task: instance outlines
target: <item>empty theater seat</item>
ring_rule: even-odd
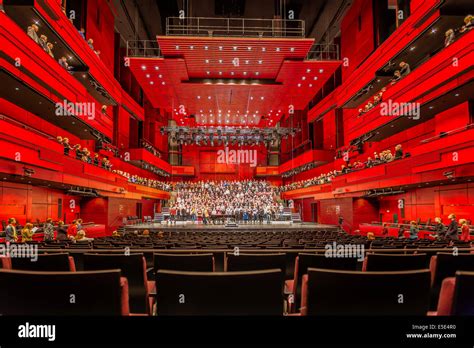
[[[364,261],[363,270],[366,271],[401,271],[406,270],[429,269],[429,259],[427,254],[407,254],[409,255],[401,254],[367,254],[367,255]]]
[[[213,254],[164,254],[154,253],[154,271],[163,270],[190,271],[189,272],[214,272],[214,259]]]
[[[122,277],[126,277],[128,281],[130,312],[133,313],[150,313],[149,306],[148,295],[149,291],[146,272],[146,262],[143,254],[117,255],[89,254],[87,252],[83,257],[83,266],[85,271],[101,270],[120,269]]]
[[[431,303],[430,309],[436,310],[440,293],[441,285],[444,279],[450,277],[454,277],[457,271],[465,271],[474,272],[474,254],[464,254],[460,253],[457,255],[453,255],[453,253],[439,253],[436,255],[432,256],[430,264],[432,286]]]
[[[445,278],[442,283],[438,305],[437,315],[474,315],[474,272],[457,271],[455,277]]]
[[[38,254],[37,260],[30,258],[15,258],[17,257],[10,258],[11,265],[11,269],[17,270],[40,271],[51,271],[53,272],[70,271],[74,272],[76,270],[75,265],[74,259],[67,253],[55,253],[53,254]]]
[[[307,275],[303,276],[301,312],[304,315],[426,315],[429,307],[430,275],[429,270],[422,270],[391,272],[366,272],[329,270],[309,268]]]
[[[157,315],[283,315],[283,299],[281,289],[281,270],[276,268],[271,270],[240,272],[200,272],[158,271],[156,275],[157,291]]]
[[[325,269],[346,270],[356,270],[358,266],[359,262],[356,258],[330,258],[325,256],[325,254],[315,254],[299,253],[295,260],[294,275],[294,279],[286,281],[286,291],[295,295],[294,302],[299,304],[301,292],[301,287],[300,287],[302,276],[307,273],[309,267]]]
[[[128,298],[128,286],[126,278],[121,277],[120,270],[85,272],[39,272],[8,270],[0,270],[0,312],[4,315],[108,315],[129,315]]]

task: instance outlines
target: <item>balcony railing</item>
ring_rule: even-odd
[[[336,44],[314,44],[311,48],[306,58],[308,60],[339,60],[339,46]]]
[[[166,35],[173,36],[200,36],[239,37],[296,37],[305,38],[305,22],[301,20],[273,19],[256,19],[234,18],[187,17],[168,17],[166,27]]]
[[[131,40],[127,42],[127,57],[163,57],[157,41],[155,40]]]

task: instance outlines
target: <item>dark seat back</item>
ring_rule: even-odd
[[[38,254],[37,260],[30,258],[26,258],[12,257],[11,259],[12,269],[16,270],[39,271],[63,272],[70,271],[69,253],[55,253],[53,254]]]
[[[364,272],[328,270],[309,268],[308,273],[307,315],[426,315],[429,307],[430,273],[428,269],[424,270],[392,272]]]
[[[140,253],[127,255],[122,254],[118,255],[102,254],[95,254],[85,253],[83,256],[83,266],[85,271],[120,269],[122,276],[127,278],[129,289],[129,295],[130,313],[148,313],[148,308],[147,304],[148,302],[146,284],[146,268],[143,254]]]
[[[0,270],[0,313],[7,315],[83,315],[91,316],[96,315],[121,315],[121,297],[120,270],[88,272],[39,272],[8,270]]]
[[[189,272],[213,272],[213,254],[166,254],[154,253],[154,271],[163,270],[190,271]]]
[[[406,270],[429,269],[429,259],[427,254],[367,254],[367,264],[366,271],[402,271]]]
[[[261,271],[237,272],[200,272],[158,271],[156,275],[157,293],[157,305],[158,315],[283,315],[283,299],[281,289],[281,269],[276,269]]]
[[[456,275],[454,298],[452,310],[452,315],[467,315],[471,316],[474,315],[474,272],[470,272],[458,271]]]
[[[459,253],[458,255],[454,255],[451,253],[438,253],[437,256],[433,288],[439,288],[443,280],[448,277],[454,277],[457,270],[458,271],[467,271],[474,272],[474,254],[465,254]]]

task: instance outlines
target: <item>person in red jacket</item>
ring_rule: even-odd
[[[460,218],[459,223],[461,226],[461,241],[465,241],[466,242],[470,241],[470,231],[469,226],[466,219],[461,219]]]
[[[67,233],[68,239],[75,238],[77,234],[78,229],[77,228],[77,221],[75,220],[73,220],[71,224],[68,226]]]

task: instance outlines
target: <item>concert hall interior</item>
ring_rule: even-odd
[[[0,0],[0,315],[113,315],[117,316],[234,315],[324,316],[329,315],[474,315],[474,85],[474,3],[469,0]],[[73,306],[59,295],[73,290],[86,304]]]

